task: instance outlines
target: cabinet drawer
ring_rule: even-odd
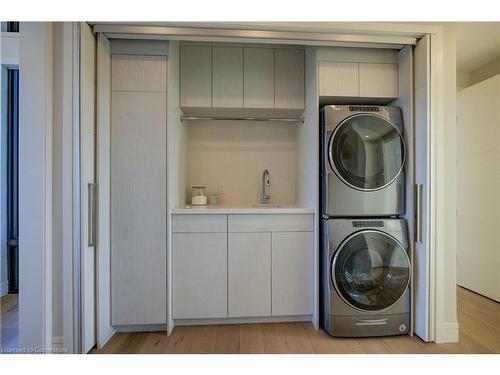
[[[256,214],[236,215],[228,215],[228,232],[277,232],[300,231],[313,231],[313,217],[309,214]]]
[[[221,214],[222,215],[206,214],[198,214],[194,215],[173,215],[172,229],[174,233],[197,233],[216,232],[223,233],[227,232],[227,215]]]

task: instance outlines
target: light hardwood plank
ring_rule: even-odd
[[[471,354],[500,353],[500,335],[497,329],[492,329],[489,317],[495,319],[500,310],[500,304],[462,288],[458,288],[458,317],[460,329],[459,342],[444,344],[426,343],[417,337],[403,336],[376,338],[332,338],[322,330],[316,331],[311,323],[280,323],[194,326],[176,326],[169,338],[162,332],[132,333],[117,333],[102,350],[93,350],[93,353],[267,353],[297,353],[348,354],[352,353],[391,354],[409,353],[414,354]]]

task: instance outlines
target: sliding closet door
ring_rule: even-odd
[[[82,349],[85,354],[96,344],[95,293],[95,227],[93,226],[95,215],[93,211],[95,202],[94,188],[95,178],[95,105],[96,73],[95,57],[96,53],[96,40],[91,28],[87,23],[81,23],[80,78],[80,98],[81,154],[81,256],[82,282],[81,286],[82,300]]]
[[[425,341],[432,341],[430,302],[431,298],[430,284],[431,266],[429,230],[430,224],[430,194],[429,190],[430,182],[429,154],[430,134],[430,39],[428,35],[419,40],[414,50],[414,86],[414,168],[415,216],[414,257],[413,287],[414,317],[414,332]]]
[[[97,208],[98,220],[98,230],[99,236],[97,244],[96,264],[97,314],[97,347],[101,349],[115,331],[111,325],[111,288],[110,269],[111,265],[110,252],[110,136],[111,104],[111,65],[110,42],[101,32],[97,36],[97,52],[96,56],[97,62],[96,123],[97,130],[96,145],[96,175],[98,194],[98,204]]]
[[[166,324],[166,93],[166,56],[112,54],[111,131],[111,206],[110,210],[111,236],[111,312],[113,326]]]

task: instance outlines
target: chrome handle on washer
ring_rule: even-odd
[[[386,325],[388,321],[387,317],[383,319],[365,319],[356,321],[355,325],[357,326],[361,326],[380,325]]]
[[[96,247],[96,214],[95,209],[96,201],[95,197],[96,191],[96,183],[88,183],[88,244],[86,244],[90,247]]]
[[[416,212],[415,216],[416,222],[416,232],[415,241],[418,243],[422,243],[422,212],[423,206],[422,208],[423,202],[422,196],[423,192],[423,185],[421,184],[416,184]]]

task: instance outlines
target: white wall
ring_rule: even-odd
[[[52,23],[28,23],[21,22],[20,27],[20,78],[19,157],[19,235],[20,263],[19,336],[19,347],[49,349],[52,344],[52,258],[52,84]]]
[[[271,122],[232,121],[208,122],[194,121],[189,124],[186,122],[181,125],[188,129],[188,138],[186,203],[190,202],[192,186],[206,186],[209,194],[217,193],[219,184],[223,184],[224,194],[219,196],[220,204],[227,205],[249,205],[259,203],[260,199],[263,170],[267,168],[270,173],[271,185],[269,191],[271,198],[271,202],[279,204],[296,204],[296,137],[297,129],[306,125],[289,123],[282,124]]]
[[[459,151],[457,155],[457,185],[458,189],[457,210],[457,284],[500,302],[500,157],[500,74],[458,92],[457,131],[457,146]]]

